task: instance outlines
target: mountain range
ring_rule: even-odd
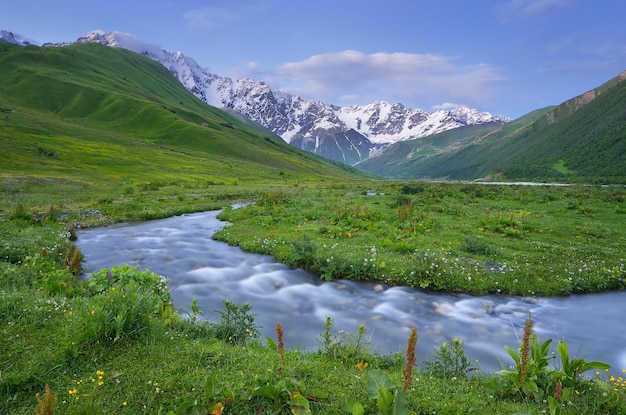
[[[151,78],[165,71],[185,93],[214,111],[209,118],[201,108],[192,117],[192,124],[219,129],[214,132],[226,140],[218,147],[216,141],[196,142],[203,147],[222,150],[252,159],[265,158],[263,146],[281,150],[289,160],[293,154],[284,149],[297,147],[343,163],[346,171],[351,163],[360,169],[384,178],[413,179],[537,181],[626,183],[626,81],[626,71],[596,88],[555,106],[535,110],[513,121],[465,108],[430,113],[406,108],[401,104],[373,103],[369,105],[341,107],[321,102],[311,102],[296,96],[272,90],[267,84],[246,79],[236,80],[207,73],[192,59],[179,52],[167,52],[158,47],[139,42],[133,36],[116,33],[94,32],[69,44],[43,44],[48,47],[37,48],[5,31],[0,31],[0,40],[20,45],[32,60],[20,66],[21,72],[10,73],[11,67],[5,64],[0,79],[5,85],[0,96],[20,101],[30,96],[24,105],[77,117],[75,110],[87,119],[98,120],[103,117],[111,122],[110,91],[121,87],[119,78],[126,80],[126,74],[100,60],[107,50],[122,50],[142,58],[142,76]],[[206,135],[183,123],[183,130],[159,129],[168,113],[158,115],[155,110],[150,122],[143,124],[146,129],[131,133],[165,142],[180,140],[187,142]],[[113,72],[113,76],[102,81],[95,88],[84,91],[84,84],[67,83],[76,70],[82,76],[83,67],[73,59],[77,46],[90,46],[88,57],[92,73]],[[187,114],[189,109],[181,107],[188,99],[161,104],[161,87],[149,85],[158,104],[172,114]],[[245,137],[257,137],[257,141],[246,140],[244,147],[234,150],[237,140],[227,140],[227,134],[247,130]],[[276,154],[266,166],[289,166]],[[58,59],[58,68],[45,66],[45,59]],[[0,101],[2,112],[13,114],[12,107]],[[135,111],[136,105],[116,112],[117,115]],[[31,69],[42,58],[44,67]],[[88,100],[89,106],[75,105]],[[0,57],[12,58],[11,52]],[[167,89],[174,88],[162,80]],[[203,118],[214,121],[197,122]]]
[[[536,110],[494,130],[471,126],[448,131],[417,140],[396,143],[388,147],[385,151],[359,163],[357,167],[384,177],[411,179],[441,178],[457,180],[492,179],[573,182],[626,183],[626,81],[626,70],[594,89],[566,101],[559,105]]]
[[[308,101],[298,96],[279,91],[273,91],[266,82],[247,79],[234,79],[209,73],[198,65],[196,61],[180,52],[170,52],[153,45],[138,41],[127,33],[94,31],[78,39],[74,43],[96,43],[112,47],[121,47],[147,56],[160,63],[171,71],[188,90],[201,100],[216,107],[234,111],[267,128],[291,145],[336,161],[353,164],[368,158],[371,154],[395,142],[414,139],[463,126],[481,124],[500,126],[511,120],[507,118],[465,107],[431,112],[408,108],[399,103],[377,102],[362,106],[339,106],[323,102]],[[45,44],[51,46],[62,46],[67,44]]]
[[[108,192],[126,200],[126,195],[140,193],[145,189],[171,188],[174,195],[180,187],[196,189],[194,198],[187,201],[190,205],[203,204],[207,194],[223,193],[232,195],[231,186],[271,183],[279,185],[303,185],[309,181],[356,180],[360,182],[373,176],[363,171],[295,148],[262,127],[245,122],[242,118],[209,105],[195,97],[163,66],[150,58],[122,48],[112,48],[94,44],[79,44],[62,47],[26,46],[0,42],[0,192],[8,195],[36,190],[49,194],[53,201],[60,195],[77,192],[89,199]],[[132,203],[127,208],[134,211]]]

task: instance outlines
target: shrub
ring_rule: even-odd
[[[312,267],[316,261],[316,248],[315,244],[312,239],[308,234],[304,234],[301,240],[292,241],[291,245],[293,249],[293,254],[290,260],[292,264],[306,268]]]
[[[88,292],[91,296],[78,300],[77,308],[84,330],[85,341],[95,343],[114,343],[123,338],[134,338],[147,328],[150,318],[156,314],[163,314],[171,308],[171,299],[166,279],[147,270],[140,271],[138,266],[123,265],[114,267],[109,270],[104,269],[92,275],[87,281]]]
[[[226,341],[232,344],[244,344],[251,339],[260,336],[259,328],[262,328],[255,323],[255,318],[257,314],[251,313],[252,307],[247,303],[242,304],[241,306],[226,299],[223,303],[224,308],[221,310],[215,310],[220,316],[221,320],[213,325],[214,334],[218,339]]]
[[[412,195],[417,194],[423,192],[424,188],[425,187],[419,184],[407,184],[401,187],[400,193],[406,195]]]
[[[363,324],[359,325],[355,336],[344,330],[339,330],[336,335],[333,331],[335,322],[332,318],[327,316],[324,325],[323,333],[320,335],[318,352],[329,356],[343,360],[366,361],[370,359],[368,342],[365,339],[366,328]]]
[[[550,351],[551,338],[540,344],[537,337],[532,330],[532,320],[529,315],[525,325],[524,334],[517,351],[505,345],[507,352],[514,362],[515,366],[496,372],[499,377],[491,380],[486,386],[502,397],[509,396],[514,399],[531,400],[538,402],[548,399],[553,407],[560,398],[564,399],[580,386],[582,380],[581,376],[584,372],[595,369],[602,370],[608,370],[610,366],[602,362],[588,362],[583,359],[570,359],[567,344],[561,340],[556,348],[561,360],[561,370],[549,366],[549,361],[555,357]]]
[[[98,343],[103,344],[114,343],[124,338],[134,338],[147,329],[151,317],[159,311],[160,301],[152,291],[143,289],[137,282],[131,281],[118,289],[114,286],[86,300],[79,299],[77,303],[78,315],[83,327],[83,340],[88,343]]]
[[[103,269],[98,272],[91,275],[87,282],[89,289],[92,294],[97,294],[105,292],[113,288],[122,289],[126,286],[132,285],[137,287],[140,291],[150,292],[154,292],[161,301],[168,304],[171,300],[170,292],[167,286],[167,279],[146,269],[142,271],[138,266],[133,266],[126,264],[121,266],[115,266],[110,269]]]
[[[466,378],[469,372],[475,371],[479,369],[476,363],[468,360],[465,354],[464,348],[464,344],[460,339],[455,338],[452,343],[444,342],[435,351],[434,355],[435,361],[425,361],[428,371],[433,374],[441,376],[448,379],[455,378]]]
[[[471,254],[479,254],[488,256],[497,254],[497,249],[489,245],[478,237],[474,237],[466,236],[462,245],[461,249]]]

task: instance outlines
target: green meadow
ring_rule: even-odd
[[[527,296],[555,296],[623,289],[626,275],[624,248],[626,229],[624,202],[626,195],[623,187],[489,185],[415,182],[409,183],[377,182],[363,186],[350,184],[320,187],[275,188],[262,193],[256,203],[240,209],[227,209],[220,217],[234,223],[217,234],[216,238],[252,251],[272,255],[282,262],[311,269],[327,279],[345,278],[380,282],[446,292],[461,292],[477,295],[494,293]]]
[[[406,353],[386,356],[369,347],[367,326],[348,334],[330,319],[320,322],[318,351],[284,349],[280,321],[272,338],[260,338],[254,310],[245,304],[224,303],[220,310],[200,310],[196,304],[172,304],[165,277],[127,266],[101,271],[87,279],[81,278],[83,256],[74,244],[79,228],[167,217],[183,213],[219,209],[230,225],[212,237],[251,251],[271,254],[279,261],[317,271],[323,279],[347,278],[469,294],[562,295],[624,289],[625,188],[575,185],[563,187],[385,181],[292,148],[274,136],[220,110],[206,106],[183,89],[168,72],[145,57],[127,51],[89,45],[55,48],[1,46],[0,51],[0,328],[0,413],[13,414],[512,414],[614,414],[626,412],[626,368],[609,368],[601,362],[584,361],[564,343],[536,337],[529,319],[520,344],[502,345],[515,364],[491,374],[465,354],[462,342],[451,340],[433,351],[424,367],[415,366],[415,344],[420,341],[420,327],[407,339]]]

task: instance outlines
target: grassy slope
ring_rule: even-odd
[[[242,181],[253,182],[291,178],[295,180],[316,180],[332,178],[354,179],[358,171],[297,150],[280,140],[250,126],[221,110],[208,106],[194,97],[161,65],[141,55],[124,50],[93,45],[81,45],[59,48],[20,47],[3,43],[0,49],[0,110],[0,148],[5,156],[0,159],[3,189],[15,192],[33,185],[52,186],[65,192],[90,192],[93,188],[133,186],[158,181],[162,183],[203,183],[226,184]]]
[[[454,179],[476,179],[501,173],[508,180],[565,181],[575,181],[582,182],[595,181],[620,183],[626,181],[626,139],[626,84],[620,75],[594,90],[595,98],[588,103],[589,93],[573,99],[551,109],[537,110],[485,136],[458,150],[414,159],[407,159],[396,164],[384,158],[378,157],[359,166],[377,174],[407,178],[444,177]]]
[[[435,159],[437,155],[444,154],[469,144],[475,140],[488,135],[497,127],[490,125],[475,125],[457,128],[433,135],[414,140],[404,141],[394,143],[382,152],[359,163],[358,167],[377,175],[398,179],[406,179],[429,176],[431,167],[427,161]]]

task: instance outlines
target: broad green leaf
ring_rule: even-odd
[[[608,370],[612,367],[610,365],[603,362],[595,361],[591,361],[593,362],[587,362],[582,365],[580,369],[581,374],[582,373],[593,369],[600,370]]]
[[[409,415],[408,404],[404,392],[400,389],[396,390],[395,398],[392,413],[394,415]]]
[[[561,359],[562,367],[563,371],[567,374],[570,374],[570,366],[568,346],[567,346],[566,342],[562,340],[558,342],[557,347],[557,353],[560,355]]]
[[[211,401],[220,396],[222,392],[222,386],[218,382],[215,376],[209,376],[205,385],[205,390],[204,395],[206,401]]]
[[[520,358],[518,353],[510,347],[506,345],[505,344],[505,349],[507,352],[518,366],[520,365]]]
[[[260,396],[268,398],[274,401],[278,400],[278,393],[277,388],[272,385],[268,385],[258,388],[256,388],[253,393],[253,396]]]
[[[367,384],[368,396],[371,399],[377,399],[382,389],[391,389],[396,387],[386,373],[377,369],[370,372],[369,371]]]
[[[385,413],[390,413],[394,403],[394,395],[391,389],[387,388],[379,388],[379,394],[377,398],[377,408]]]
[[[363,405],[359,402],[355,402],[352,406],[351,410],[351,414],[354,415],[364,415],[364,409]]]
[[[298,393],[297,394],[293,394],[289,403],[291,412],[294,415],[307,415],[311,414],[310,406],[309,401],[305,397]]]

